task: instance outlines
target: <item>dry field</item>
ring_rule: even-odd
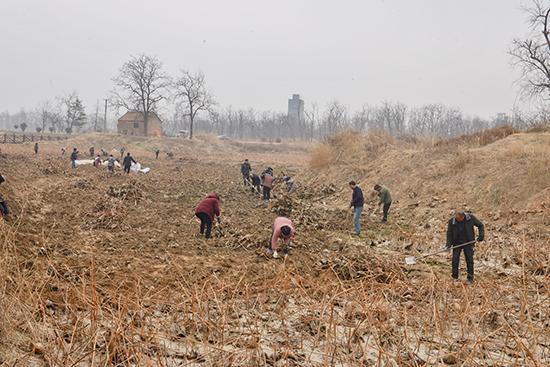
[[[545,132],[459,140],[443,143],[395,141],[385,136],[342,135],[312,149],[295,144],[220,142],[205,136],[192,142],[173,139],[133,139],[102,135],[79,136],[67,142],[44,143],[37,158],[32,153],[32,145],[1,145],[0,172],[9,179],[0,189],[14,211],[12,219],[0,223],[0,365],[21,366],[546,366],[550,360],[550,134]],[[447,253],[407,267],[403,257],[431,252],[444,244],[445,222],[455,207],[470,208],[486,225],[486,239],[476,250],[476,283],[472,286],[450,280],[450,263]],[[124,145],[138,161],[152,169],[149,174],[111,175],[88,165],[71,170],[67,156],[60,157],[60,145],[77,146],[84,154],[91,145],[108,150]],[[363,224],[367,229],[360,238],[351,237],[348,179],[357,179],[367,195],[371,186],[380,181],[391,188],[395,200],[388,225],[379,224],[372,197],[365,209]],[[268,207],[240,184],[239,162],[247,157],[258,170],[268,165],[296,176],[298,192],[286,196],[277,188],[276,197]],[[299,232],[289,258],[282,260],[267,258],[264,250],[276,213],[290,215]],[[214,229],[215,238],[207,241],[199,237],[193,208],[209,191],[217,191],[222,199],[222,224]],[[159,146],[162,158],[156,162],[153,152]],[[175,154],[172,160],[164,154],[167,150]]]

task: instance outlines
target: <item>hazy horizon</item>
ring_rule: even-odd
[[[529,1],[497,0],[478,1],[404,0],[331,2],[313,0],[266,2],[249,0],[192,2],[162,0],[154,3],[137,0],[78,2],[63,0],[3,0],[0,5],[4,18],[0,26],[0,46],[3,51],[0,72],[0,111],[35,108],[40,102],[75,91],[82,97],[89,113],[108,96],[113,84],[111,79],[130,56],[142,53],[158,56],[169,74],[176,75],[180,68],[205,72],[208,87],[221,105],[246,109],[286,111],[287,99],[299,93],[308,105],[314,101],[322,108],[335,98],[353,110],[365,103],[374,104],[387,100],[414,106],[430,103],[440,103],[461,108],[464,113],[489,118],[500,112],[509,112],[517,101],[518,89],[514,82],[517,78],[507,52],[514,37],[523,37],[528,31],[522,9]]]

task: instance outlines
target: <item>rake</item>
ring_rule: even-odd
[[[427,254],[417,258],[414,257],[416,256],[407,256],[405,259],[405,263],[408,265],[412,265],[416,264],[417,260],[418,260],[438,254],[444,252],[463,247],[467,245],[473,244],[477,241],[473,241],[469,242],[452,247],[448,248],[444,248],[435,252]]]

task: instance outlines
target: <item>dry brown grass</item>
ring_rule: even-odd
[[[294,250],[286,261],[269,260],[263,252],[274,214],[239,185],[240,148],[222,144],[223,152],[209,153],[198,145],[173,146],[177,158],[155,162],[149,148],[158,141],[127,145],[154,170],[148,176],[106,176],[88,166],[71,173],[66,160],[57,160],[57,147],[51,147],[51,157],[29,157],[25,147],[8,147],[0,161],[10,180],[1,189],[10,197],[16,215],[0,227],[0,364],[19,366],[359,366],[382,365],[413,366],[450,365],[543,366],[548,358],[550,250],[547,238],[548,211],[539,205],[548,199],[543,194],[544,183],[526,174],[547,140],[539,136],[527,144],[534,150],[507,152],[507,148],[526,141],[519,134],[513,139],[476,151],[477,159],[457,158],[456,152],[404,149],[383,138],[347,137],[333,142],[339,149],[330,150],[330,167],[309,177],[301,170],[296,174],[300,192],[283,198],[279,188],[273,206],[285,202],[299,231]],[[448,260],[443,254],[411,268],[403,266],[404,255],[426,253],[441,246],[448,209],[466,201],[487,224],[486,241],[477,247],[477,283],[472,287],[450,281]],[[364,182],[377,181],[388,183],[396,199],[388,225],[378,224],[378,218],[365,215],[366,239],[349,237],[349,212],[339,207],[348,203],[349,193],[341,174],[364,172]],[[192,209],[205,192],[216,189],[223,199],[223,223],[215,238],[207,242],[195,236],[196,224]],[[518,194],[515,187],[519,182],[526,188],[517,201],[509,200],[512,212],[500,212],[501,207],[484,207],[488,190],[500,190],[505,198]],[[269,153],[253,153],[263,160],[279,159],[296,166],[295,156]],[[348,166],[345,158],[371,157]],[[464,165],[456,174],[453,159],[461,159]],[[90,230],[96,219],[109,224]],[[465,181],[458,181],[463,170],[470,171]],[[365,213],[373,211],[373,203],[368,201]],[[279,160],[273,167],[280,172]]]

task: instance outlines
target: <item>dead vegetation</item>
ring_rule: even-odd
[[[550,356],[549,292],[548,183],[542,165],[548,159],[547,134],[510,136],[462,157],[443,147],[426,151],[380,137],[339,138],[327,143],[329,166],[324,170],[296,166],[304,157],[285,156],[273,158],[276,174],[283,168],[278,159],[295,168],[299,191],[288,195],[279,187],[269,208],[240,184],[238,165],[241,157],[224,144],[210,152],[190,153],[188,146],[170,147],[177,159],[154,161],[152,147],[157,141],[124,142],[134,156],[153,168],[149,175],[109,175],[89,166],[70,171],[69,162],[57,160],[58,146],[44,147],[48,158],[18,158],[24,153],[3,149],[10,158],[0,160],[9,180],[0,190],[13,202],[15,216],[0,226],[0,364],[14,366],[210,366],[321,366],[544,365]],[[476,250],[476,285],[450,282],[445,254],[409,268],[403,264],[404,255],[428,253],[441,244],[448,211],[458,203],[471,207],[487,223],[487,238]],[[396,198],[389,225],[379,224],[371,198],[365,210],[366,237],[359,239],[351,237],[347,181],[354,174],[364,188],[374,181],[388,183]],[[274,216],[288,214],[296,224],[298,235],[288,258],[279,262],[267,257],[264,250]],[[193,208],[201,197],[216,189],[222,200],[222,225],[216,225],[214,238],[208,242],[198,236]],[[272,155],[258,153],[252,167],[259,169],[257,161],[271,162]],[[459,181],[462,171],[469,170],[472,178]],[[502,161],[488,157],[506,157],[507,170],[502,170]],[[116,146],[117,141],[106,140],[102,144]],[[459,183],[468,190],[451,190]]]

